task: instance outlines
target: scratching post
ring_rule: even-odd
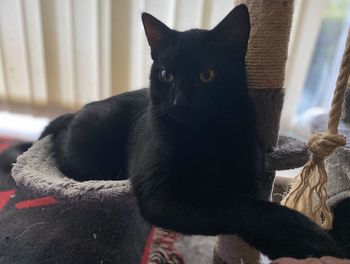
[[[266,152],[271,152],[276,145],[278,138],[279,123],[283,102],[283,89],[285,68],[288,51],[288,45],[290,33],[293,10],[293,0],[236,0],[234,5],[243,4],[247,5],[250,13],[251,25],[251,33],[246,58],[246,62],[249,92],[255,104],[258,115],[258,134]],[[214,264],[239,264],[243,262],[247,264],[259,263],[259,253],[236,236],[228,235],[219,235],[214,252]],[[261,176],[258,183],[262,199],[270,200],[275,174],[273,171],[268,171]]]

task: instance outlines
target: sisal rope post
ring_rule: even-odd
[[[251,30],[246,57],[246,69],[249,89],[280,89],[284,86],[285,69],[288,53],[288,48],[293,12],[294,0],[235,0],[235,5],[244,4],[248,7],[250,15]]]
[[[344,102],[343,107],[342,118],[341,118],[344,123],[349,124],[350,122],[350,77],[347,84],[347,89],[344,96]]]
[[[338,127],[342,112],[342,108],[346,89],[350,74],[350,30],[349,30],[344,53],[342,59],[339,74],[337,80],[330,111],[328,124],[326,132],[313,134],[308,143],[308,147],[312,154],[310,159],[303,169],[297,180],[293,183],[289,192],[280,203],[286,206],[299,211],[309,217],[325,229],[331,229],[333,217],[330,209],[327,205],[327,192],[326,188],[327,178],[327,174],[325,167],[324,159],[333,153],[337,148],[345,145],[346,141],[345,137],[338,134]]]

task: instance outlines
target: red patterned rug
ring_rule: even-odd
[[[164,230],[154,227],[152,227],[146,244],[144,254],[142,259],[141,264],[184,264],[183,258],[179,252],[175,248],[175,243],[179,235],[173,232]]]
[[[13,144],[14,143],[19,141],[16,141],[13,139],[6,137],[1,137],[0,135],[0,153],[4,151],[7,148]]]

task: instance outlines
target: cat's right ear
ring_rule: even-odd
[[[145,31],[146,36],[152,52],[152,54],[156,54],[168,36],[171,34],[172,30],[169,28],[164,24],[153,16],[147,13],[142,13],[142,20]]]

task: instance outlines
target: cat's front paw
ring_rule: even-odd
[[[282,243],[276,246],[276,251],[268,256],[272,259],[276,259],[282,257],[291,257],[299,259],[302,259],[310,257],[314,257],[319,258],[324,256],[345,257],[344,252],[339,248],[334,240],[323,230],[319,229],[319,230],[311,232],[305,232],[302,236],[298,237],[293,237],[290,242]]]
[[[327,256],[328,257],[323,257],[319,259],[314,258],[310,258],[301,260],[299,260],[292,258],[281,258],[271,262],[270,264],[350,264],[350,260],[336,258]]]

